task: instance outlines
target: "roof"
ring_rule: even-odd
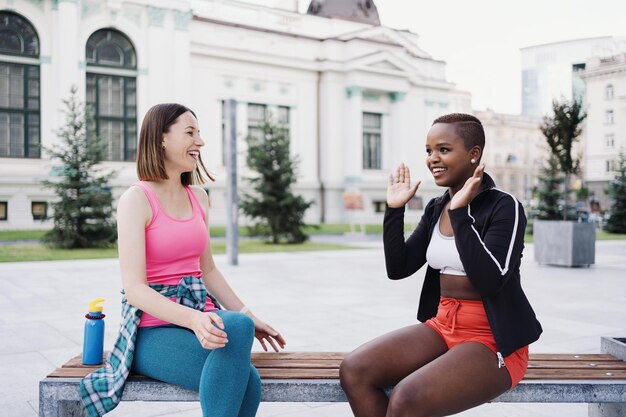
[[[353,21],[373,25],[380,26],[380,21],[377,9],[373,0],[312,0],[307,11],[307,14],[330,18],[334,18]]]

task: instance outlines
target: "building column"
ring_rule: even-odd
[[[59,0],[58,5],[58,42],[57,56],[53,58],[59,76],[57,84],[58,95],[61,99],[65,99],[69,96],[70,88],[80,80],[85,78],[80,73],[80,63],[83,59],[80,54],[85,52],[85,46],[76,45],[79,38],[79,25],[71,24],[64,24],[61,22],[79,22],[81,18],[80,13],[80,5],[78,0]],[[85,85],[76,85],[81,93],[84,98]]]
[[[146,67],[149,72],[149,80],[163,80],[176,79],[176,75],[172,74],[173,71],[172,56],[165,51],[176,50],[172,48],[170,32],[171,28],[166,28],[166,20],[168,9],[149,5],[146,10],[148,19],[147,36],[150,41],[143,52],[146,58]],[[139,92],[146,103],[173,102],[181,101],[170,91],[176,83],[160,83],[158,88],[153,88],[140,90]]]
[[[390,118],[390,133],[388,138],[383,137],[383,168],[394,170],[399,162],[404,161],[409,150],[408,142],[411,134],[415,133],[409,129],[408,120],[408,112],[406,100],[406,92],[389,92],[389,98],[391,103]]]
[[[171,38],[173,42],[173,63],[172,68],[176,78],[176,91],[177,95],[176,100],[180,102],[185,102],[192,92],[191,55],[192,57],[189,26],[193,15],[192,10],[172,10],[174,21],[174,30],[171,34]]]
[[[348,104],[346,121],[345,126],[345,135],[343,146],[344,179],[349,182],[353,181],[361,177],[363,160],[363,145],[362,141],[363,133],[362,127],[363,121],[362,98],[363,88],[356,86],[346,87],[346,95]]]

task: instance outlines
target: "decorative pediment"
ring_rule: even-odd
[[[384,60],[380,61],[368,64],[367,66],[377,68],[388,70],[400,71],[404,71],[404,69],[397,65],[396,65],[388,60]]]
[[[390,51],[379,51],[374,53],[352,58],[347,62],[347,66],[352,69],[357,69],[372,72],[387,73],[391,71],[398,73],[403,73],[408,76],[416,73],[418,69],[413,66],[411,62],[397,55]]]
[[[388,43],[393,44],[397,44],[397,40],[385,33],[375,33],[371,35],[363,37],[358,37],[361,39],[373,40],[374,41]]]
[[[359,40],[366,40],[385,43],[403,47],[411,55],[422,58],[431,59],[431,55],[427,53],[418,46],[414,40],[418,38],[415,34],[407,33],[382,26],[378,26],[344,34],[337,37],[339,39],[344,41]]]

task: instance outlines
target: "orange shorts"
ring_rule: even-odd
[[[481,300],[460,300],[452,298],[441,297],[436,317],[430,319],[423,323],[436,331],[443,339],[449,349],[459,344],[467,342],[477,342],[486,346],[496,354],[498,350]],[[511,378],[512,383],[511,388],[518,384],[524,375],[528,366],[528,346],[525,346],[504,358],[505,366]]]

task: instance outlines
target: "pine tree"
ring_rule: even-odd
[[[545,137],[553,157],[557,160],[560,171],[565,175],[565,179],[563,189],[563,220],[567,220],[567,215],[568,203],[570,191],[569,187],[571,176],[579,173],[580,167],[580,158],[573,157],[572,152],[574,144],[578,141],[581,131],[581,124],[586,116],[582,110],[582,103],[576,99],[571,102],[566,101],[562,102],[553,101],[553,108],[554,115],[551,117],[546,117],[540,129]]]
[[[619,165],[614,179],[610,181],[606,192],[613,201],[613,203],[610,209],[610,216],[606,225],[606,231],[613,233],[626,233],[626,157],[623,152],[620,152]]]
[[[54,227],[43,236],[43,242],[49,246],[65,248],[107,247],[116,241],[116,226],[113,216],[113,199],[108,182],[116,173],[105,172],[98,166],[104,156],[104,142],[87,127],[93,125],[93,117],[84,103],[79,102],[76,87],[72,87],[69,98],[64,100],[66,119],[65,125],[56,133],[61,142],[53,147],[43,148],[50,154],[51,158],[59,161],[61,166],[58,180],[49,180],[43,181],[44,186],[54,189],[57,199],[52,205],[54,209]]]
[[[559,169],[558,160],[552,154],[548,160],[548,164],[542,168],[539,180],[540,184],[536,191],[536,194],[539,202],[536,211],[536,218],[544,220],[559,220],[562,216],[558,207],[558,203],[562,196],[561,188],[565,180],[565,178]]]
[[[248,166],[258,174],[246,179],[251,183],[254,193],[244,195],[241,202],[241,207],[245,214],[254,220],[254,224],[248,228],[251,235],[270,237],[273,244],[284,240],[290,243],[301,243],[309,238],[303,231],[304,224],[303,219],[306,210],[312,205],[312,201],[307,201],[300,196],[294,195],[291,190],[291,185],[296,182],[296,175],[297,159],[291,157],[289,147],[289,139],[287,130],[272,121],[268,114],[260,127],[258,135],[251,135],[246,138],[248,148],[246,160]]]

